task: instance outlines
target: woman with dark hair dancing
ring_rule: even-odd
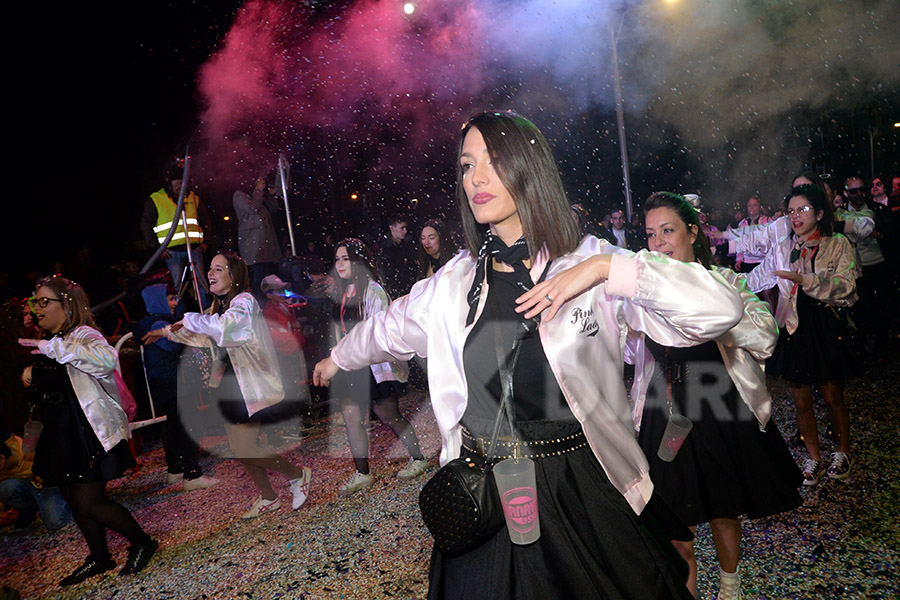
[[[339,496],[349,496],[372,485],[375,478],[370,474],[368,434],[365,427],[365,420],[371,406],[380,420],[391,428],[394,434],[402,441],[410,455],[409,463],[396,474],[402,480],[410,480],[425,472],[427,464],[412,426],[399,411],[399,398],[404,392],[404,385],[408,376],[408,368],[404,362],[392,360],[342,374],[335,382],[332,393],[341,400],[342,415],[347,428],[348,438],[356,470],[347,483],[339,488]],[[343,337],[358,323],[387,309],[390,299],[379,283],[371,253],[359,239],[349,238],[338,243],[335,253],[335,269],[340,286],[341,300],[336,309],[335,322],[339,329],[338,338]]]
[[[751,289],[765,289],[777,284],[779,297],[775,318],[782,330],[780,344],[770,365],[770,374],[780,375],[787,381],[795,402],[798,425],[809,456],[803,467],[804,485],[815,485],[826,473],[829,478],[841,480],[849,476],[852,466],[850,450],[849,412],[843,396],[843,381],[858,370],[856,356],[847,339],[847,310],[857,299],[855,281],[858,274],[854,251],[846,237],[833,232],[833,209],[822,189],[814,185],[805,184],[794,187],[785,202],[791,233],[780,237],[746,235],[732,241],[737,246],[762,243],[766,253],[763,262],[747,276]],[[813,410],[812,384],[817,385],[825,398],[837,439],[837,450],[832,453],[829,467],[825,466],[820,451],[818,431]]]
[[[217,352],[222,377],[215,393],[217,405],[227,422],[226,429],[230,446],[235,456],[241,462],[260,495],[240,518],[251,519],[280,508],[281,502],[268,477],[269,470],[284,474],[289,479],[293,510],[299,509],[308,497],[311,474],[309,467],[297,467],[285,459],[262,448],[257,443],[260,424],[275,416],[270,409],[285,397],[277,358],[266,324],[257,301],[250,292],[251,281],[246,263],[237,254],[222,251],[211,261],[208,276],[211,291],[215,297],[207,314],[186,313],[181,321],[144,335],[144,343],[150,343],[163,336],[175,342],[201,347],[213,345]]]
[[[635,439],[622,377],[623,344],[628,328],[647,332],[662,343],[688,345],[719,337],[741,319],[742,307],[738,293],[719,277],[700,267],[642,253],[635,255],[588,236],[581,242],[550,148],[535,124],[511,112],[478,114],[463,126],[458,148],[457,193],[468,251],[457,254],[434,276],[415,284],[410,294],[395,301],[388,310],[358,324],[315,369],[314,382],[327,383],[341,370],[357,369],[390,356],[401,359],[426,355],[433,365],[429,372],[430,397],[442,439],[441,464],[461,456],[485,456],[500,398],[499,373],[504,351],[520,340],[518,367],[511,373],[516,429],[521,455],[534,459],[541,535],[532,545],[514,545],[504,528],[476,549],[454,556],[433,550],[429,598],[688,598],[685,567],[662,530],[645,457]],[[509,443],[497,443],[497,460],[514,453]],[[700,294],[707,300],[702,307],[688,300]]]
[[[698,210],[679,195],[663,192],[651,195],[644,206],[648,249],[687,263],[697,263],[721,275],[739,291],[744,302],[744,313],[740,322],[722,336],[698,346],[679,348],[660,344],[644,334],[629,336],[629,346],[635,362],[635,377],[632,389],[633,417],[640,444],[648,459],[655,490],[694,531],[699,523],[709,522],[720,566],[719,600],[741,599],[738,569],[742,531],[739,515],[758,518],[797,508],[802,503],[798,491],[802,477],[771,415],[771,397],[767,389],[763,365],[775,347],[779,332],[767,305],[749,290],[744,276],[726,268],[713,266],[709,243],[703,232]],[[670,414],[686,415],[694,424],[673,461],[665,461],[657,455]],[[690,566],[689,589],[696,595],[697,565],[692,542],[672,541]]]
[[[45,486],[59,486],[61,494],[71,508],[74,518],[91,551],[84,563],[60,582],[62,586],[73,585],[116,567],[108,549],[107,530],[115,531],[129,540],[128,557],[119,575],[135,574],[145,568],[158,548],[158,542],[145,532],[126,508],[106,496],[106,482],[118,478],[135,463],[127,444],[130,432],[127,418],[120,404],[118,388],[114,378],[118,358],[115,350],[99,331],[89,307],[87,296],[81,286],[62,277],[46,278],[38,284],[35,297],[28,300],[38,324],[49,336],[45,339],[19,339],[20,344],[34,349],[36,360],[23,374],[23,384],[30,386],[39,409],[44,427],[36,448],[32,471],[42,478]]]

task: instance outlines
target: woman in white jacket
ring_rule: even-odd
[[[35,452],[33,471],[48,486],[59,486],[61,494],[72,509],[73,516],[89,547],[90,554],[82,565],[60,582],[65,587],[114,568],[107,541],[107,529],[115,531],[130,541],[128,557],[120,575],[136,573],[146,567],[159,544],[144,531],[125,507],[106,497],[106,482],[119,477],[136,464],[127,444],[130,433],[127,418],[121,406],[115,378],[117,354],[97,328],[90,310],[87,297],[80,285],[55,275],[39,283],[34,297],[29,302],[38,324],[50,336],[44,340],[19,339],[21,345],[34,348],[35,364],[23,373],[23,383],[32,389],[44,427]]]
[[[285,397],[277,358],[266,323],[257,302],[250,292],[251,281],[246,263],[237,254],[222,251],[211,261],[208,277],[214,300],[207,314],[186,313],[181,321],[144,335],[144,343],[150,343],[162,336],[179,343],[201,347],[212,347],[217,350],[222,378],[214,392],[217,407],[228,422],[226,426],[230,447],[259,491],[259,496],[240,518],[251,519],[280,508],[281,502],[268,477],[269,470],[284,474],[289,479],[293,510],[299,509],[308,497],[311,474],[309,467],[297,467],[284,458],[257,445],[260,424],[274,415],[270,409]]]
[[[541,538],[529,546],[513,545],[504,528],[478,548],[454,557],[433,550],[428,598],[655,598],[691,598],[685,584],[686,568],[660,529],[646,459],[636,442],[622,378],[623,349],[629,326],[668,344],[691,345],[721,335],[741,319],[742,307],[738,293],[721,278],[701,267],[643,253],[635,255],[588,236],[578,244],[578,232],[548,143],[532,122],[510,112],[478,114],[463,126],[458,153],[457,198],[466,234],[467,251],[455,256],[432,277],[415,284],[409,295],[395,300],[387,310],[357,325],[315,369],[314,382],[327,383],[340,370],[352,370],[386,360],[428,357],[430,396],[442,441],[441,462],[487,453],[499,399],[497,336],[508,349],[515,337],[522,336],[520,360],[512,376],[519,450],[535,462]],[[498,443],[496,459],[513,453],[509,442]],[[523,325],[542,313],[541,324],[523,335]],[[703,305],[690,299],[703,294]]]
[[[719,600],[733,600],[741,597],[738,569],[742,531],[739,516],[758,518],[797,508],[801,503],[798,489],[803,479],[774,421],[770,420],[771,402],[762,365],[775,348],[779,332],[767,304],[750,291],[742,274],[713,265],[709,244],[701,228],[698,211],[681,196],[663,191],[652,195],[644,204],[648,249],[678,260],[700,264],[717,272],[740,291],[745,310],[741,321],[718,339],[684,349],[660,344],[642,334],[630,335],[629,344],[636,370],[632,390],[633,416],[640,443],[648,459],[656,489],[683,521],[694,529],[698,524],[709,522],[720,566]],[[661,460],[657,453],[671,413],[687,416],[694,424],[673,461]],[[692,541],[673,541],[690,566],[688,587],[696,594],[697,567]]]
[[[402,480],[410,480],[425,472],[427,464],[412,426],[399,412],[399,400],[408,377],[408,368],[405,362],[392,360],[342,374],[335,383],[331,394],[340,399],[342,414],[347,428],[348,440],[356,469],[350,479],[339,488],[339,496],[349,496],[372,485],[375,478],[370,474],[368,434],[365,427],[365,420],[371,407],[381,421],[390,427],[393,432],[404,444],[410,455],[407,465],[396,474]],[[348,238],[338,243],[335,252],[335,268],[340,286],[340,301],[335,307],[334,321],[338,339],[342,338],[358,323],[387,309],[390,303],[388,295],[379,283],[372,256],[367,247],[358,239]]]
[[[847,478],[851,470],[849,412],[843,396],[843,381],[857,371],[858,359],[848,340],[848,317],[846,309],[856,302],[856,279],[859,267],[854,251],[846,237],[833,232],[833,209],[821,187],[806,184],[795,187],[785,201],[791,230],[774,235],[758,235],[755,231],[733,240],[735,247],[759,247],[765,249],[765,259],[746,278],[751,289],[760,290],[777,285],[779,297],[775,318],[782,331],[782,339],[770,365],[770,372],[786,379],[795,401],[798,425],[809,456],[803,465],[804,485],[815,485],[822,476],[840,480]],[[826,401],[838,443],[827,470],[820,452],[818,432],[814,413],[812,387],[818,385]]]

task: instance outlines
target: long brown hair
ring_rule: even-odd
[[[579,234],[577,225],[568,203],[556,163],[546,139],[531,121],[511,111],[499,112],[485,112],[475,115],[465,123],[461,131],[457,155],[457,182],[456,197],[461,214],[466,246],[473,256],[477,255],[488,227],[475,221],[463,187],[463,173],[459,160],[466,135],[474,126],[483,136],[493,167],[514,201],[532,257],[546,245],[550,260],[573,251],[578,244]]]
[[[232,300],[240,293],[249,291],[251,281],[248,268],[245,262],[237,253],[231,251],[223,250],[217,253],[226,260],[228,270],[232,280],[232,284],[228,291],[220,303],[220,298],[215,296],[209,310],[209,314],[217,314],[224,311],[229,307]]]
[[[335,244],[335,254],[340,247],[345,247],[352,266],[351,276],[349,280],[344,280],[338,276],[334,279],[339,283],[342,295],[350,285],[354,285],[355,291],[354,297],[346,299],[346,307],[356,308],[359,320],[363,318],[364,300],[370,281],[379,282],[375,261],[370,250],[359,238],[346,238]]]
[[[420,234],[427,227],[433,228],[436,232],[438,236],[440,245],[440,250],[438,258],[438,268],[444,265],[455,252],[452,239],[449,230],[442,220],[438,219],[430,219],[421,227]],[[417,256],[418,278],[421,279],[426,276],[430,263],[429,257],[420,241],[418,248]]]
[[[67,318],[59,333],[64,335],[76,328],[83,325],[91,327],[99,331],[98,326],[91,311],[87,295],[82,287],[77,283],[61,276],[53,276],[42,279],[37,285],[36,289],[43,287],[50,288],[62,302],[61,306]]]

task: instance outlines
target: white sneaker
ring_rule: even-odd
[[[428,464],[427,460],[423,459],[416,459],[410,458],[407,464],[404,468],[397,472],[397,477],[401,480],[405,481],[413,479],[421,475],[426,471]]]
[[[260,495],[254,502],[248,511],[241,515],[241,518],[245,520],[256,518],[265,513],[272,512],[280,508],[281,506],[281,500],[277,498],[273,500],[265,500]]]
[[[374,482],[374,477],[370,474],[364,474],[359,472],[355,472],[348,481],[347,483],[340,487],[338,492],[340,497],[347,497],[363,489],[370,487]]]
[[[727,576],[720,568],[720,588],[716,600],[742,600],[742,596],[740,583],[740,575],[736,572]]]
[[[290,489],[293,497],[292,502],[292,509],[296,510],[303,506],[306,501],[309,494],[311,479],[311,469],[307,467],[303,467],[303,475],[297,479],[290,480]]]
[[[179,482],[183,480],[183,473],[172,473],[166,472],[166,485],[172,485]]]
[[[201,475],[200,477],[193,479],[183,479],[182,486],[184,491],[191,491],[205,489],[213,487],[219,484],[219,480],[215,478]]]

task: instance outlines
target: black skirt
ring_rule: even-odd
[[[639,517],[611,483],[588,446],[563,455],[535,460],[538,503],[541,536],[537,542],[526,546],[513,545],[505,526],[485,544],[463,555],[448,558],[435,548],[432,555],[428,598],[432,600],[466,598],[561,600],[579,599],[636,600],[678,598],[692,599],[685,585],[686,564],[679,558],[659,524],[662,520],[652,500]],[[578,422],[546,422],[516,423],[526,439],[551,439],[576,433],[580,427]]]
[[[72,386],[65,366],[47,357],[37,356],[32,372],[34,397],[39,409],[43,429],[35,450],[35,457],[32,469],[34,473],[42,478],[45,486],[52,486],[99,481],[109,481],[123,476],[124,471],[137,465],[125,439],[108,451],[104,449],[85,415]]]
[[[236,376],[228,361],[220,385],[216,388],[210,388],[210,394],[213,405],[220,416],[221,424],[230,424],[235,425],[256,423],[263,424],[279,422],[293,417],[284,410],[287,406],[280,402],[265,408],[250,415]]]
[[[332,397],[342,399],[349,399],[365,410],[373,402],[390,397],[398,398],[406,393],[406,384],[393,380],[384,381],[379,383],[375,379],[370,367],[351,371],[338,371],[331,385]]]
[[[802,476],[774,421],[770,419],[764,432],[760,430],[756,418],[743,401],[725,369],[715,341],[693,348],[665,349],[649,340],[648,346],[657,358],[657,367],[648,390],[641,421],[639,442],[648,460],[655,493],[659,494],[687,525],[696,525],[717,518],[745,515],[757,518],[795,509],[802,501],[798,489],[802,482]],[[672,463],[663,461],[656,455],[669,417],[666,381],[666,349],[670,360],[679,360],[679,380],[672,383],[673,411],[691,418],[693,427]]]
[[[844,380],[862,372],[862,365],[855,339],[855,328],[850,322],[848,309],[828,305],[812,298],[800,290],[797,297],[798,327],[792,335],[782,328],[778,346],[767,364],[767,373],[782,377],[789,382],[797,384],[812,384],[835,380]]]

